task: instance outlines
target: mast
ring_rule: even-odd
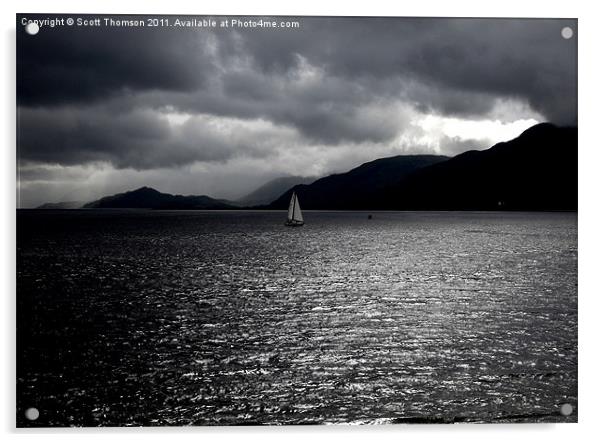
[[[295,195],[293,191],[289,205],[287,216],[288,221],[290,221],[293,219],[294,215],[294,195]]]

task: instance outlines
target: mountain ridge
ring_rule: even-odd
[[[349,183],[353,176],[367,166],[400,157],[392,157],[366,163],[346,173],[334,175],[320,179],[308,186],[295,186],[269,205],[269,209],[285,209],[293,191],[297,192],[302,209],[362,210],[577,210],[577,127],[558,127],[550,123],[541,123],[529,128],[512,140],[497,143],[487,149],[467,151],[453,157],[414,168],[409,168],[382,187],[373,184],[371,188],[355,194],[352,201],[346,200],[345,194],[350,192],[351,187],[335,185],[325,189],[310,189],[328,180],[336,180]]]
[[[401,155],[373,160],[362,164],[346,172],[322,177],[308,184],[297,184],[288,189],[268,204],[242,207],[240,203],[217,199],[204,195],[171,195],[146,186],[134,190],[107,196],[84,204],[82,208],[127,208],[184,210],[287,209],[293,191],[298,193],[302,209],[345,210],[528,210],[538,211],[559,210],[577,210],[577,127],[559,127],[549,123],[543,123],[530,127],[514,139],[497,143],[487,149],[466,151],[451,158],[437,155]],[[46,203],[38,208],[61,209],[77,202]],[[269,186],[270,181],[256,190]],[[294,181],[300,177],[287,177]]]
[[[464,152],[444,162],[417,171],[374,197],[373,205],[390,210],[528,210],[542,211],[549,210],[577,210],[577,127],[558,127],[549,123],[542,123],[531,127],[512,140],[497,143],[485,150]]]
[[[301,207],[309,209],[342,210],[362,210],[366,198],[416,170],[449,159],[449,157],[438,155],[397,155],[397,156],[382,158],[361,164],[347,172],[329,175],[318,180],[309,185],[299,185],[293,187],[266,207],[272,209],[283,209],[287,207],[293,191],[297,193],[300,200]]]
[[[104,197],[86,204],[82,207],[87,209],[94,208],[130,208],[149,209],[172,210],[212,210],[235,209],[236,207],[223,200],[215,199],[205,195],[174,195],[160,192],[155,189],[145,186],[137,189]]]

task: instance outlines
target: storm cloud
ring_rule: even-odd
[[[26,35],[18,16],[17,61],[18,149],[20,163],[28,168],[53,166],[91,168],[95,163],[117,170],[159,171],[172,173],[195,164],[240,164],[258,159],[269,165],[265,177],[292,172],[291,160],[316,173],[339,171],[352,161],[372,160],[380,155],[414,152],[455,154],[470,148],[486,148],[500,134],[463,133],[426,131],[423,122],[434,115],[442,121],[496,121],[499,127],[523,128],[525,122],[550,121],[561,125],[576,124],[577,52],[576,38],[562,39],[560,30],[567,25],[577,31],[576,19],[461,19],[289,17],[300,24],[298,29],[253,29],[58,27],[43,27],[37,36]],[[224,189],[223,196],[249,186],[233,172],[232,188]],[[203,193],[191,184],[188,193]],[[25,200],[37,202],[42,196]],[[48,17],[28,15],[28,19]],[[175,190],[185,191],[183,183]]]

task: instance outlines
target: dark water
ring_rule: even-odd
[[[577,215],[556,213],[376,213],[371,221],[365,213],[306,213],[306,227],[293,229],[282,226],[284,213],[238,212],[163,212],[21,211],[17,214],[18,426],[113,425],[174,425],[510,421],[573,422],[577,420]],[[37,407],[42,415],[33,423],[22,416],[27,407]],[[567,418],[559,413],[559,405],[569,402],[576,410]]]

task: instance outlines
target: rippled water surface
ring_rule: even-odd
[[[17,424],[23,426],[108,425],[191,425],[507,421],[575,422],[577,416],[577,214],[552,213],[375,213],[370,221],[365,213],[306,212],[304,228],[284,228],[282,212],[229,212],[19,211],[17,249]],[[29,423],[22,414],[27,407],[39,408],[39,420]],[[557,411],[562,403],[572,403],[576,413],[566,418]]]

